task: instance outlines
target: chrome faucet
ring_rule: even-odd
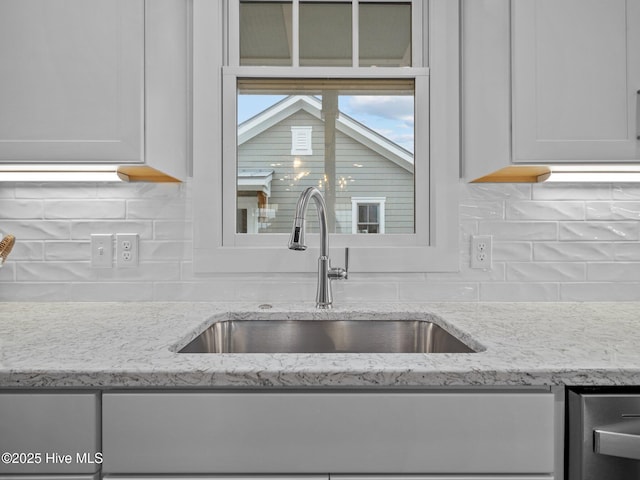
[[[320,227],[320,255],[318,261],[318,277],[316,301],[316,308],[327,309],[332,307],[332,300],[331,279],[348,279],[348,249],[345,249],[345,268],[332,268],[328,254],[328,242],[329,238],[327,225],[326,206],[322,193],[315,187],[308,187],[300,196],[298,200],[291,235],[288,246],[289,249],[303,251],[307,249],[305,241],[305,216],[309,202],[312,198],[316,205]]]

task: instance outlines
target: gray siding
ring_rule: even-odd
[[[324,135],[322,122],[306,112],[299,111],[239,147],[239,168],[269,168],[274,170],[269,206],[277,209],[277,214],[268,227],[259,231],[266,233],[289,233],[298,195],[307,187],[321,185],[324,177]],[[339,221],[336,227],[336,233],[351,233],[351,197],[386,197],[386,212],[385,233],[414,233],[414,177],[412,173],[375,152],[348,136],[336,132],[336,210]],[[313,126],[312,142],[313,156],[291,156],[291,126]],[[310,212],[308,225],[309,231],[313,231],[316,215]],[[359,169],[354,164],[363,165]]]

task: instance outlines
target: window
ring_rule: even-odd
[[[323,80],[320,86],[314,78],[274,79],[267,88],[262,78],[242,78],[237,81],[238,128],[236,157],[237,179],[237,200],[246,194],[246,171],[270,171],[273,176],[267,202],[277,210],[272,222],[252,233],[267,234],[288,234],[291,227],[291,215],[300,193],[307,187],[316,186],[324,193],[330,233],[349,235],[353,233],[351,218],[351,197],[385,194],[393,206],[393,227],[385,233],[412,235],[416,234],[415,211],[415,156],[422,165],[422,184],[427,183],[427,155],[414,155],[415,78],[377,79],[354,78]],[[227,185],[232,186],[234,165],[230,165]],[[387,117],[380,120],[372,119],[371,109]],[[312,216],[308,225],[309,232],[318,231]],[[291,146],[286,132],[291,131]],[[237,233],[245,232],[236,224]],[[385,114],[389,109],[393,112],[391,116]],[[426,228],[426,222],[419,227]]]
[[[385,234],[385,206],[386,198],[382,197],[352,197],[352,233],[363,234]]]
[[[227,0],[223,3],[194,0],[194,194],[197,202],[211,207],[209,212],[195,212],[195,267],[207,271],[314,271],[316,258],[302,258],[285,249],[297,198],[307,185],[321,187],[328,205],[332,248],[351,247],[354,270],[371,270],[370,254],[384,258],[375,264],[377,271],[423,271],[457,267],[457,221],[455,186],[458,165],[457,88],[458,3],[446,0],[412,1]],[[313,248],[315,213],[309,212],[310,243]],[[215,49],[215,37],[222,31],[225,48]]]

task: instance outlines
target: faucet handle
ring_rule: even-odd
[[[348,279],[349,267],[349,249],[347,246],[345,249],[345,264],[344,269],[345,273],[344,278],[345,280]]]
[[[338,267],[329,269],[328,275],[330,279],[339,279],[344,280],[348,279],[349,259],[349,248],[345,248],[345,268]]]

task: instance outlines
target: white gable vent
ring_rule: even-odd
[[[291,135],[292,142],[291,151],[291,155],[312,155],[312,126],[292,126],[291,129],[292,137]]]

